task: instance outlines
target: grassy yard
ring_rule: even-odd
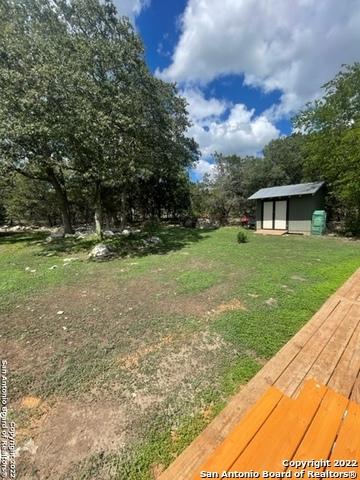
[[[150,248],[142,246],[145,233],[109,241],[116,254],[110,262],[88,262],[85,255],[94,241],[67,239],[54,244],[45,244],[43,235],[20,234],[0,237],[0,353],[9,361],[11,414],[17,425],[18,445],[21,449],[18,461],[18,478],[35,479],[115,479],[142,480],[155,478],[222,408],[228,399],[244,382],[248,381],[313,314],[330,294],[360,266],[360,243],[341,239],[292,236],[286,237],[263,237],[250,233],[249,244],[236,243],[237,228],[233,227],[210,231],[166,227],[157,232],[163,243]]]

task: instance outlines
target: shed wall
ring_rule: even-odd
[[[288,231],[292,233],[305,233],[310,234],[311,232],[312,215],[315,210],[324,209],[324,195],[323,191],[318,191],[315,195],[311,195],[299,197],[289,197],[289,209],[288,216],[289,220],[288,225]]]

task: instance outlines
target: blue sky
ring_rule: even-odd
[[[271,140],[291,132],[291,117],[309,101],[319,97],[322,85],[336,74],[344,63],[352,63],[359,60],[358,46],[360,42],[360,0],[290,0],[115,0],[119,11],[130,16],[144,42],[147,62],[154,74],[166,80],[177,82],[179,90],[189,103],[189,112],[193,125],[189,132],[199,144],[202,156],[194,174],[196,179],[212,169],[211,154],[217,151],[227,154],[260,155],[264,146]]]

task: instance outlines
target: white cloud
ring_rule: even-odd
[[[139,15],[142,10],[150,5],[150,0],[113,0],[116,6],[119,14],[127,16],[132,20],[138,15]]]
[[[190,83],[204,84],[223,74],[244,74],[246,84],[260,87],[266,91],[278,89],[283,93],[280,107],[270,113],[278,117],[294,111],[320,94],[320,86],[335,75],[343,63],[352,63],[359,59],[360,29],[360,0],[221,0],[189,0],[182,18],[181,28],[182,32],[169,67],[158,74],[167,79]]]
[[[189,135],[193,137],[198,143],[203,156],[207,156],[217,152],[227,154],[252,155],[259,154],[265,145],[271,140],[278,137],[280,133],[274,125],[263,115],[256,117],[253,110],[247,110],[246,106],[242,104],[236,104],[231,110],[229,116],[226,120],[214,119],[206,123],[200,122],[196,122],[189,130]]]
[[[191,117],[194,121],[206,119],[211,117],[215,117],[219,116],[225,112],[228,106],[228,102],[216,99],[215,98],[205,99],[202,93],[199,89],[195,88],[187,88],[181,92],[181,95],[185,97],[188,103],[188,111]]]
[[[204,159],[200,159],[197,163],[193,171],[199,178],[201,178],[206,174],[210,175],[211,177],[215,172],[215,165],[209,162]]]
[[[205,99],[200,90],[185,90],[183,94],[190,104],[189,111],[193,124],[188,133],[191,136],[196,140],[199,145],[203,158],[211,155],[215,152],[227,154],[252,155],[259,154],[265,145],[271,140],[278,137],[280,133],[277,129],[265,115],[256,116],[254,110],[248,110],[246,106],[242,104],[232,104],[213,98]],[[204,168],[207,166],[202,163],[199,168]]]

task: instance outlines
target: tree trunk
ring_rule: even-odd
[[[125,228],[126,222],[126,200],[125,193],[126,192],[122,191],[121,196],[121,228],[122,230]]]
[[[53,186],[55,190],[59,204],[59,207],[61,211],[62,220],[65,234],[73,234],[74,232],[72,225],[70,209],[66,191],[57,178],[54,172],[50,170],[49,175],[49,181]]]
[[[95,212],[94,216],[95,224],[95,230],[98,237],[101,241],[103,239],[102,222],[102,213],[101,192],[101,186],[100,182],[97,182],[95,188]]]

